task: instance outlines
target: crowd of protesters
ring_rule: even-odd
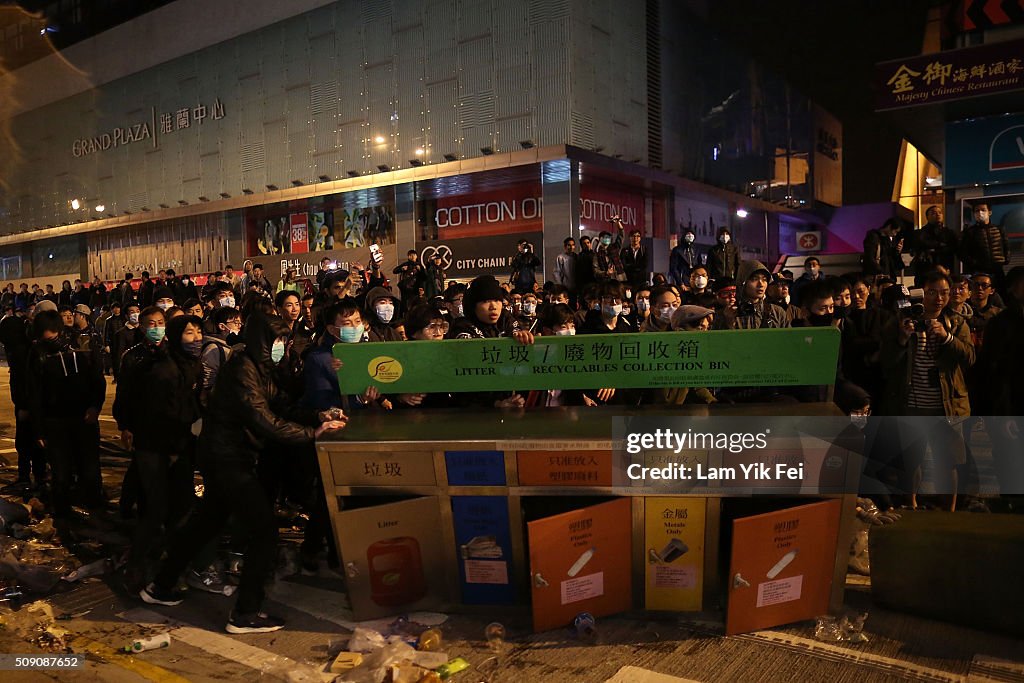
[[[554,281],[540,282],[541,264],[529,241],[520,241],[508,279],[480,276],[467,285],[448,281],[439,256],[422,265],[415,250],[386,277],[378,259],[343,270],[324,258],[314,281],[301,280],[289,269],[275,286],[258,263],[215,273],[202,285],[169,269],[134,286],[130,272],[115,288],[66,282],[60,290],[7,286],[0,335],[10,366],[21,487],[46,488],[58,528],[74,515],[72,502],[91,510],[105,508],[100,476],[98,419],[105,400],[107,376],[117,385],[112,415],[133,458],[121,488],[120,514],[137,522],[124,582],[148,602],[171,605],[181,602],[180,584],[219,592],[223,584],[211,561],[222,533],[248,538],[238,598],[226,629],[233,633],[277,630],[284,622],[262,612],[264,583],[276,558],[275,502],[287,498],[310,512],[300,556],[304,567],[315,568],[322,552],[337,565],[322,488],[319,484],[313,441],[366,410],[423,410],[448,407],[539,408],[557,406],[680,406],[688,404],[834,401],[845,413],[856,417],[910,415],[936,419],[920,442],[930,444],[937,477],[951,478],[954,492],[971,481],[968,415],[1021,416],[1024,408],[1024,267],[1003,271],[1009,251],[1000,231],[989,226],[987,206],[977,206],[977,222],[951,241],[932,212],[926,229],[901,237],[891,224],[868,235],[860,271],[827,276],[813,256],[798,279],[753,260],[744,260],[726,228],[708,253],[697,253],[692,231],[681,234],[667,274],[653,273],[639,230],[628,235],[617,219],[594,240],[567,238],[554,266]],[[842,338],[833,396],[823,387],[692,387],[476,393],[381,394],[372,387],[357,396],[340,394],[334,344],[509,337],[529,345],[535,336],[782,328],[836,326]],[[878,461],[874,476],[917,498],[924,446]],[[995,452],[1017,456],[1018,418],[1000,416],[988,425]],[[921,298],[898,281],[904,247],[913,256]],[[996,456],[1000,481],[1019,481],[1019,462]],[[195,498],[194,471],[202,473],[205,494]],[[954,273],[957,257],[972,269]]]

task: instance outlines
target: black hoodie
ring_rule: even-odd
[[[274,364],[271,358],[271,350],[276,339],[289,336],[288,327],[280,317],[257,314],[251,316],[243,329],[244,351],[233,354],[221,368],[210,398],[199,445],[200,465],[202,469],[233,468],[254,469],[260,451],[268,440],[290,445],[308,445],[314,440],[315,427],[318,423],[316,410],[302,409],[281,399],[282,395],[274,379]]]

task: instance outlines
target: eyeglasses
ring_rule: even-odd
[[[990,289],[993,285],[989,282],[972,282],[970,286],[972,289],[985,290]]]
[[[446,334],[450,327],[448,323],[434,323],[425,327],[424,329],[432,332]]]

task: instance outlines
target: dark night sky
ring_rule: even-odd
[[[847,0],[783,0],[779,2],[755,2],[740,0],[709,0],[708,17],[713,27],[728,41],[786,77],[792,85],[840,118],[844,129],[844,204],[889,201],[903,132],[891,115],[873,113],[873,75],[876,62],[920,54],[928,6],[937,3],[924,0],[904,0],[885,2],[851,2]]]

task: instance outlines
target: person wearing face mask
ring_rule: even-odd
[[[609,231],[601,231],[598,238],[598,244],[593,255],[592,269],[595,283],[611,282],[625,282],[626,278],[625,272],[621,258],[622,245],[624,230],[623,224],[620,217],[616,216],[611,220],[617,229],[615,238]]]
[[[707,251],[706,263],[711,280],[715,281],[724,277],[738,278],[738,272],[740,265],[740,255],[738,247],[732,240],[731,230],[723,226],[718,231],[716,244]]]
[[[368,324],[366,332],[369,341],[373,342],[396,341],[401,341],[401,337],[392,325],[395,320],[396,305],[395,298],[384,287],[375,287],[368,292],[365,299],[366,304],[363,318]]]
[[[808,285],[805,291],[804,315],[793,323],[793,327],[834,327],[841,328],[842,321],[835,316],[834,284],[820,281]],[[871,398],[867,391],[847,378],[843,371],[843,361],[844,355],[840,347],[832,400],[846,415],[855,412],[866,415],[870,411]],[[829,400],[827,385],[793,387],[790,391],[801,402],[824,402]]]
[[[661,332],[670,331],[673,317],[681,304],[679,296],[671,289],[667,287],[659,287],[651,290],[650,297],[651,307],[650,314],[640,328],[640,332]]]
[[[820,262],[817,258],[812,256],[805,259],[804,266],[804,271],[801,275],[789,288],[793,303],[798,306],[801,306],[800,292],[803,287],[813,282],[825,281],[825,276],[821,269]]]
[[[106,386],[101,366],[94,363],[91,354],[77,351],[61,336],[62,322],[56,311],[42,311],[33,319],[33,343],[26,358],[27,408],[36,439],[45,450],[49,464],[52,496],[50,503],[58,530],[62,534],[71,515],[71,493],[73,481],[77,473],[77,493],[91,511],[102,509],[104,505],[100,471],[98,418],[104,402]]]
[[[132,452],[132,465],[126,477],[134,476],[144,505],[139,506],[139,517],[134,533],[125,578],[126,583],[133,592],[142,589],[151,579],[164,544],[164,535],[181,525],[193,506],[195,499],[193,483],[195,440],[192,426],[199,418],[199,395],[202,373],[200,356],[203,340],[201,319],[183,315],[165,324],[162,313],[153,307],[143,312],[142,323],[146,332],[146,341],[128,352],[115,399],[113,413],[126,445]],[[161,401],[148,400],[154,387],[160,387]]]
[[[332,349],[335,343],[360,343],[369,341],[368,333],[363,314],[354,298],[349,297],[339,301],[324,309],[321,315],[325,332],[310,349],[304,360],[303,377],[304,384],[303,403],[307,407],[325,410],[339,406],[347,410],[365,407],[382,407],[389,410],[391,403],[381,398],[376,388],[371,386],[362,395],[354,396],[341,395],[336,373],[341,366],[333,357]]]
[[[1002,295],[1005,291],[1005,280],[1004,269],[1009,261],[1009,244],[1005,231],[1002,226],[992,223],[992,208],[990,203],[983,201],[975,203],[972,207],[974,222],[964,230],[960,238],[959,253],[965,273],[983,272],[990,275],[996,292]]]
[[[124,317],[124,325],[112,336],[110,345],[113,377],[113,383],[117,383],[119,378],[123,355],[126,350],[135,346],[143,341],[143,332],[140,326],[140,320],[141,308],[136,304],[130,304],[125,308]]]
[[[208,321],[214,330],[204,335],[201,355],[202,371],[202,382],[200,394],[201,403],[205,408],[210,393],[215,385],[216,379],[220,369],[233,353],[244,349],[241,334],[243,325],[240,312],[236,308],[223,307],[214,310]]]
[[[192,299],[199,300],[200,297],[198,289],[193,279],[188,274],[184,274],[177,281],[177,288],[171,287],[175,294],[175,299],[184,302]]]
[[[839,327],[843,328],[843,323],[852,305],[852,300],[851,285],[847,279],[839,277],[830,277],[825,281],[828,285],[833,295],[835,320],[839,321]]]
[[[770,303],[776,305],[785,310],[790,322],[801,317],[803,313],[801,308],[792,303],[789,291],[789,281],[779,278],[775,278],[769,285],[766,294],[766,300]]]
[[[676,406],[688,403],[705,405],[717,402],[717,398],[710,389],[703,387],[672,387],[644,390],[644,403],[658,405],[672,405]],[[684,305],[679,307],[672,313],[669,330],[684,332],[703,332],[711,328],[714,315],[714,310],[694,305]]]
[[[703,264],[703,258],[698,253],[695,247],[695,235],[692,229],[686,229],[680,237],[677,245],[673,249],[670,255],[669,281],[685,289],[689,287],[691,274],[695,268]]]
[[[525,408],[591,405],[597,405],[594,401],[585,397],[582,390],[571,390],[551,389],[549,390],[532,390],[526,393],[525,400]],[[542,336],[575,336],[575,322],[573,312],[566,304],[559,303],[548,306],[538,324]]]
[[[683,303],[686,304],[698,305],[698,299],[702,299],[703,295],[711,293],[711,287],[707,268],[702,265],[697,265],[690,270],[687,286],[683,292]]]
[[[153,305],[165,312],[176,304],[173,297],[173,293],[171,289],[164,286],[155,288],[153,296],[154,300]]]
[[[634,302],[634,308],[636,327],[638,330],[644,325],[651,312],[651,289],[647,287],[642,287],[635,291]]]
[[[539,331],[537,328],[538,299],[536,295],[531,292],[523,295],[520,310],[517,319],[520,329],[535,332]]]
[[[595,302],[596,307],[586,314],[582,327],[577,328],[578,334],[592,334],[625,333],[632,331],[627,322],[622,319],[624,294],[622,285],[617,282],[606,281],[600,285],[597,293],[598,297]]]
[[[448,314],[450,320],[454,320],[458,318],[464,317],[464,297],[467,290],[466,284],[458,283],[450,283],[444,293],[444,309]],[[425,301],[419,301],[412,307],[417,308],[422,305],[427,304],[433,306],[435,305]],[[407,326],[407,333],[410,331]]]
[[[269,439],[293,447],[309,446],[324,433],[345,427],[345,419],[340,410],[320,411],[290,404],[274,382],[274,366],[284,358],[289,328],[280,318],[256,313],[247,321],[244,337],[246,350],[232,355],[221,369],[199,439],[198,464],[203,476],[205,491],[198,510],[172,539],[165,559],[152,583],[138,593],[146,603],[177,606],[184,597],[174,587],[191,560],[212,540],[220,534],[231,516],[248,542],[237,600],[226,627],[227,632],[234,634],[277,631],[285,625],[282,619],[262,613],[265,581],[272,573],[277,546],[277,527],[273,509],[256,474],[256,459]]]

